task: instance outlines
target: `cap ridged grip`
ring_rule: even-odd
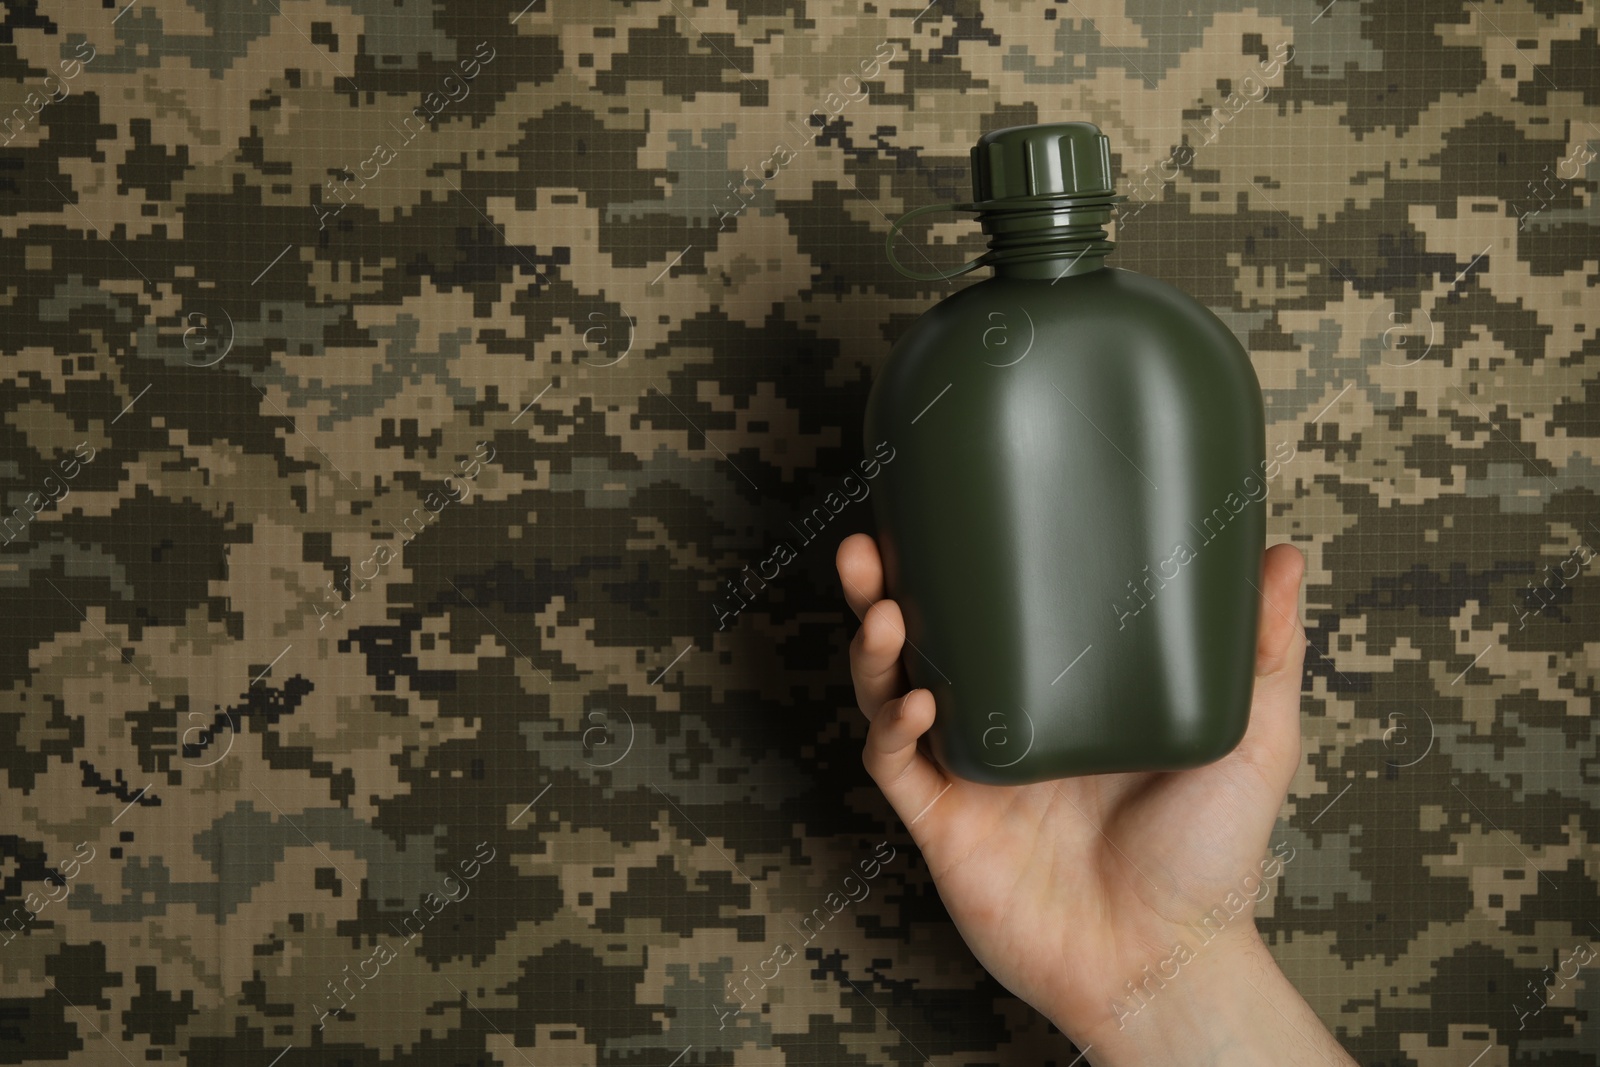
[[[982,135],[971,151],[973,196],[978,203],[1005,198],[1068,195],[1097,196],[1110,195],[1114,190],[1108,138],[1091,122],[1065,122],[1004,128]]]

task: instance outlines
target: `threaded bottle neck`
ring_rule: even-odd
[[[1103,269],[1105,256],[1116,247],[1106,236],[1113,205],[1122,196],[1056,196],[1044,197],[1009,197],[978,204],[977,220],[989,238],[987,249],[978,264],[994,267],[997,276],[1053,279]]]

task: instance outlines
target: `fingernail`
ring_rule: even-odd
[[[926,691],[920,688],[911,690],[907,695],[906,699],[900,704],[900,717],[902,718],[906,715],[910,700],[915,695]]]

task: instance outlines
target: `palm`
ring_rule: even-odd
[[[1298,757],[1299,671],[1304,645],[1293,617],[1301,568],[1297,551],[1283,546],[1268,553],[1251,725],[1239,747],[1224,760],[1185,773],[1088,775],[1022,787],[980,785],[947,775],[914,744],[933,722],[932,696],[923,690],[908,698],[898,660],[904,634],[896,604],[882,600],[882,569],[872,539],[857,534],[840,546],[839,567],[847,597],[865,621],[850,653],[859,701],[872,720],[865,762],[921,849],[951,917],[981,963],[1005,985],[1028,1002],[1062,1004],[1076,1011],[1105,1013],[1108,1001],[1146,965],[1166,957],[1179,930],[1221,903],[1257,866]]]

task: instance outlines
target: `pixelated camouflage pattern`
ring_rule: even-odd
[[[1078,1050],[977,966],[950,924],[905,829],[864,773],[832,550],[871,510],[852,502],[809,539],[797,527],[870,449],[858,427],[871,378],[904,326],[957,283],[909,282],[882,254],[890,220],[911,208],[967,198],[967,147],[985,130],[1081,118],[1103,127],[1127,194],[1111,261],[1191,291],[1245,340],[1266,395],[1269,445],[1294,448],[1269,493],[1269,535],[1307,554],[1304,758],[1274,837],[1297,850],[1257,920],[1291,979],[1361,1064],[1597,1064],[1600,949],[1600,760],[1594,714],[1600,651],[1600,343],[1597,7],[1579,0],[1044,2],[247,0],[17,1],[0,7],[0,258],[4,258],[0,702],[1,1063],[1069,1064]],[[900,257],[948,266],[982,247],[970,221],[912,223]],[[794,556],[770,582],[747,578],[783,541]]]

